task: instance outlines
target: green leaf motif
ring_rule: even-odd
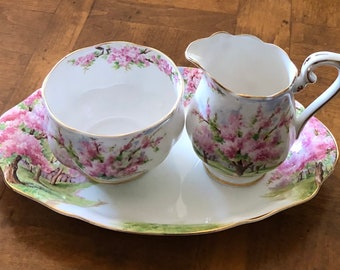
[[[113,67],[113,68],[117,70],[121,67],[120,66],[119,62],[114,62]]]
[[[23,103],[19,103],[17,106],[21,109],[24,110],[28,110],[29,108],[27,105],[22,102]]]
[[[256,141],[258,140],[260,136],[259,133],[255,133],[257,134],[254,134],[252,138]]]

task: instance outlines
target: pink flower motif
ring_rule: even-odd
[[[195,143],[197,145],[202,149],[206,156],[207,155],[213,155],[215,152],[216,146],[213,137],[213,135],[210,130],[208,126],[205,125],[200,128],[201,129],[196,129],[193,135],[193,140]]]
[[[148,67],[152,64],[156,65],[159,69],[161,71],[170,77],[170,79],[176,83],[179,81],[179,75],[173,71],[173,67],[167,60],[162,58],[161,55],[150,55],[151,51],[147,48],[142,48],[134,46],[127,45],[120,48],[115,48],[107,47],[106,49],[102,47],[96,47],[96,51],[92,53],[68,61],[74,65],[81,66],[86,70],[94,63],[96,59],[100,58],[104,58],[109,64],[113,64],[113,68],[117,69],[122,68],[128,70],[132,68],[132,66],[136,66],[140,68]]]
[[[149,147],[151,143],[151,141],[149,137],[145,136],[146,137],[143,137],[141,144],[141,148],[144,149]]]
[[[144,51],[136,47],[126,46],[123,47],[118,49],[119,48],[112,48],[110,54],[107,59],[108,63],[114,63],[116,68],[125,67],[123,68],[128,69],[134,64],[141,67],[145,67],[150,65],[150,61],[147,60],[146,55],[149,52],[145,50]]]
[[[203,156],[206,162],[213,161],[218,163],[225,169],[230,170],[238,175],[242,175],[246,173],[256,172],[260,170],[266,171],[266,168],[281,162],[282,155],[286,146],[282,141],[282,133],[288,132],[286,128],[280,128],[278,123],[280,119],[274,113],[270,114],[264,112],[263,105],[259,104],[253,116],[244,118],[241,111],[236,110],[229,113],[228,119],[224,119],[217,113],[213,112],[208,101],[202,111],[194,110],[192,113],[197,116],[202,125],[196,128],[194,132],[194,144],[201,156]],[[214,146],[214,151],[208,148]],[[210,155],[208,160],[207,156],[208,150]]]
[[[5,123],[6,122],[11,122],[12,127],[13,126],[17,124],[18,125],[23,121],[25,120],[27,114],[27,110],[23,110],[17,107],[14,107],[14,108],[8,111],[1,116],[1,122]]]
[[[9,158],[13,155],[19,155],[29,160],[32,164],[37,165],[41,167],[46,171],[51,171],[51,165],[47,159],[43,156],[42,151],[42,147],[39,141],[33,136],[27,133],[22,132],[21,130],[16,127],[11,126],[5,129],[4,131],[0,132],[0,140],[1,142],[0,155],[5,158]]]
[[[228,126],[223,126],[221,129],[221,137],[222,137],[224,141],[230,142],[234,142],[237,138],[237,133],[233,132],[232,133],[230,129],[228,129]]]
[[[101,146],[95,141],[97,140],[84,140],[80,142],[80,152],[79,150],[80,156],[87,157],[84,159],[89,160],[98,159],[100,156],[100,150]]]
[[[281,149],[266,147],[262,148],[256,150],[258,151],[252,153],[256,153],[257,154],[253,155],[252,160],[255,162],[262,162],[270,164],[270,161],[273,160],[273,161],[278,160],[281,156],[282,151],[280,151]],[[251,152],[250,154],[252,154]]]
[[[41,91],[41,89],[40,89],[36,91],[25,99],[23,102],[25,105],[30,106],[34,104],[35,102],[40,101],[41,103],[41,100],[40,100],[42,96]]]
[[[65,149],[66,153],[72,158],[73,162],[79,166],[85,173],[91,176],[105,179],[115,177],[127,176],[133,172],[141,172],[146,169],[142,166],[149,161],[145,149],[158,151],[158,145],[165,135],[156,137],[155,133],[149,136],[146,136],[141,133],[138,134],[125,144],[121,146],[114,145],[110,146],[104,146],[94,138],[86,139],[76,142],[66,142],[60,138],[63,137],[60,131],[59,138],[55,138],[61,149]]]
[[[95,59],[95,55],[94,53],[90,53],[90,54],[83,56],[79,57],[74,63],[76,65],[81,65],[79,66],[87,67],[91,65]]]
[[[312,117],[307,123],[301,133],[298,139],[291,148],[290,154],[286,160],[275,170],[268,181],[268,187],[271,189],[280,189],[285,187],[290,184],[300,181],[299,177],[304,174],[314,174],[315,167],[315,163],[329,159],[331,159],[333,154],[336,153],[336,146],[332,137],[324,126],[316,118]]]
[[[210,118],[211,110],[210,104],[208,103],[207,102],[206,110],[205,114],[206,112],[206,117],[209,118]]]
[[[232,112],[229,117],[227,123],[228,123],[225,127],[222,132],[222,137],[227,136],[227,137],[229,136],[225,134],[229,134],[231,133],[235,136],[237,136],[240,130],[244,127],[243,118],[242,114],[241,114],[237,111],[233,112]],[[223,135],[224,134],[226,135]]]
[[[161,140],[164,138],[160,136],[158,137],[153,141],[152,146],[154,148],[158,146],[156,145],[159,145],[161,141]]]
[[[121,172],[122,176],[127,176],[132,174],[138,171],[139,165],[140,164],[133,164],[131,165],[122,171]]]
[[[132,148],[132,145],[133,147],[131,140],[130,142],[124,145],[122,149],[122,151],[127,151]]]
[[[47,136],[45,126],[46,119],[47,117],[46,110],[41,99],[41,91],[37,90],[24,100],[24,101],[5,113],[0,119],[2,127],[0,130],[0,156],[10,162],[17,156],[21,157],[20,164],[24,169],[26,165],[30,171],[40,172],[42,177],[50,180],[56,170],[54,158],[51,161],[50,153],[46,147],[46,140]],[[63,173],[57,178],[62,181],[75,182],[81,182],[85,181],[85,177],[81,175],[77,172],[71,169],[63,168]],[[70,165],[69,160],[64,163]]]
[[[193,68],[183,68],[182,74],[185,85],[184,95],[183,97],[184,101],[183,102],[184,106],[188,106],[191,100],[195,93],[202,76],[203,72],[201,69]]]
[[[171,64],[170,66],[169,62],[164,59],[163,59],[159,56],[155,56],[154,54],[151,58],[152,61],[157,65],[160,70],[169,76],[171,76],[173,74],[173,70]]]
[[[237,157],[237,153],[238,155],[240,149],[238,145],[237,144],[233,144],[229,143],[227,144],[221,144],[219,148],[222,154],[229,159],[234,159]]]

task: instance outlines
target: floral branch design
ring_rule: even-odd
[[[183,97],[183,104],[185,107],[189,105],[196,91],[200,81],[203,74],[203,70],[195,68],[190,68],[186,67],[184,68],[183,69],[182,75],[185,85],[185,91]]]
[[[72,59],[68,61],[73,65],[83,67],[85,71],[90,69],[91,66],[95,63],[97,59],[101,58],[107,61],[107,63],[111,64],[114,69],[119,69],[124,68],[125,70],[129,70],[135,66],[139,68],[145,68],[151,65],[156,65],[160,71],[164,73],[170,77],[171,81],[178,82],[179,80],[179,74],[173,68],[170,63],[159,54],[155,54],[150,50],[146,48],[139,48],[135,46],[127,45],[120,48],[110,47],[110,45],[105,46],[99,46],[95,47],[95,51],[86,55],[78,57],[77,59]]]
[[[216,113],[212,113],[208,98],[204,113],[193,109],[193,114],[197,116],[199,122],[203,123],[196,128],[193,135],[194,148],[198,155],[208,164],[233,174],[240,176],[253,172],[263,172],[269,169],[267,165],[281,159],[284,146],[281,135],[282,129],[288,134],[289,128],[289,124],[293,116],[289,110],[283,111],[282,106],[277,106],[271,115],[267,116],[262,105],[259,105],[255,114],[247,120],[243,116],[240,111],[232,111],[225,122],[220,121],[220,116]]]
[[[301,181],[315,178],[317,184],[321,185],[325,175],[330,174],[334,163],[337,158],[337,148],[332,136],[326,128],[316,118],[312,117],[305,126],[300,136],[299,140],[294,143],[287,158],[270,176],[268,180],[268,186],[270,190],[277,191],[286,190],[288,186],[293,186]]]
[[[53,138],[61,148],[65,150],[72,161],[81,169],[86,173],[94,177],[107,178],[128,176],[134,173],[144,172],[143,165],[151,161],[146,152],[151,150],[155,152],[159,151],[159,145],[161,141],[166,135],[156,136],[158,130],[149,135],[141,133],[132,138],[125,144],[121,146],[113,145],[108,147],[99,142],[94,138],[84,139],[77,143],[76,148],[71,141],[66,141],[63,137],[62,133],[58,129],[58,137],[53,137]]]
[[[34,180],[40,183],[40,176],[46,179],[52,184],[59,182],[81,182],[85,179],[77,171],[67,168],[59,169],[55,159],[46,147],[47,143],[47,136],[45,126],[47,114],[41,96],[41,91],[37,90],[22,102],[1,116],[0,133],[0,156],[6,164],[5,168],[8,172],[8,179],[14,183],[18,184],[27,185],[27,183],[21,182],[17,176],[17,172],[19,165],[34,175]]]

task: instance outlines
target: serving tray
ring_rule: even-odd
[[[238,187],[222,184],[209,178],[201,162],[195,154],[185,130],[166,160],[155,169],[136,180],[118,185],[100,184],[93,182],[77,172],[60,164],[52,154],[48,146],[44,129],[44,123],[46,116],[41,97],[41,91],[37,90],[22,102],[0,116],[0,164],[6,184],[16,192],[45,206],[61,214],[88,222],[97,226],[117,231],[145,234],[170,235],[184,235],[216,232],[243,224],[259,221],[279,212],[310,200],[317,194],[323,183],[333,172],[339,153],[336,142],[328,129],[314,116],[308,121],[299,138],[294,144],[286,161],[255,184],[248,187]],[[194,94],[202,74],[201,69],[183,67],[179,68],[185,81],[185,93],[183,102],[186,107]],[[296,101],[297,110],[300,111],[304,108]]]

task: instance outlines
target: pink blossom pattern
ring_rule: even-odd
[[[121,146],[113,145],[105,146],[95,138],[84,139],[80,141],[73,142],[65,139],[60,129],[58,129],[57,136],[51,137],[57,142],[58,146],[57,151],[65,151],[66,156],[72,157],[72,162],[86,174],[92,177],[104,180],[108,179],[117,178],[128,177],[132,175],[136,175],[145,171],[145,167],[143,165],[151,161],[146,153],[149,151],[159,152],[159,144],[166,134],[159,136],[157,134],[158,130],[154,131],[150,134],[146,132],[138,134]],[[59,156],[65,156],[63,153]]]
[[[217,82],[212,78],[209,76],[205,76],[205,78],[207,82],[209,88],[215,92],[223,96],[225,96],[225,89],[223,87],[219,86]]]
[[[182,70],[182,75],[185,85],[185,89],[183,99],[183,103],[185,107],[187,107],[191,101],[195,93],[199,83],[203,74],[203,70],[195,68],[191,68],[185,67]]]
[[[41,98],[41,92],[37,91],[23,102],[13,109],[5,113],[0,119],[3,126],[3,128],[0,132],[0,140],[1,142],[0,155],[4,158],[9,160],[16,155],[29,159],[30,162],[45,169],[49,172],[52,170],[48,160],[39,154],[42,150],[42,146],[39,139],[45,138],[44,129],[45,117],[44,106],[40,103],[36,103],[37,100]]]
[[[22,166],[28,168],[35,176],[37,181],[41,175],[48,179],[58,180],[54,177],[56,170],[61,171],[56,167],[55,160],[51,159],[51,153],[46,149],[47,137],[45,132],[46,116],[46,111],[41,98],[41,91],[37,90],[23,101],[15,107],[8,111],[0,117],[0,158],[9,166],[17,167],[19,161]],[[58,177],[68,181],[82,181],[84,178],[77,172],[66,169],[63,172],[59,172]],[[66,171],[68,174],[66,177]]]
[[[316,118],[312,117],[307,123],[301,133],[299,139],[294,144],[291,149],[287,159],[274,171],[272,173],[268,181],[268,187],[272,190],[280,190],[296,184],[308,178],[314,178],[319,182],[316,184],[321,184],[324,176],[323,174],[329,174],[337,157],[337,147],[332,136],[326,128]],[[318,174],[318,169],[322,172]]]
[[[97,50],[86,55],[78,57],[77,59],[72,59],[68,61],[74,65],[83,67],[87,71],[95,62],[99,57],[107,61],[107,63],[111,64],[114,69],[118,69],[123,68],[126,70],[130,70],[134,66],[141,68],[149,67],[151,65],[157,66],[159,70],[169,76],[171,80],[177,83],[179,80],[179,75],[174,69],[170,62],[165,59],[159,54],[153,53],[150,49],[146,48],[129,45],[126,45],[120,48],[112,47],[109,45],[105,46],[98,46],[94,48]]]
[[[289,109],[283,110],[282,106],[277,106],[270,116],[265,112],[261,103],[258,107],[256,113],[250,120],[246,120],[240,111],[232,111],[225,121],[220,121],[218,114],[211,112],[210,104],[208,100],[204,111],[200,112],[194,109],[192,113],[197,116],[200,123],[195,129],[193,133],[193,143],[195,151],[205,163],[220,169],[232,175],[242,176],[251,173],[262,173],[271,169],[270,165],[279,162],[283,158],[282,154],[287,146],[283,141],[282,137],[282,133],[288,133],[291,120],[294,117]]]

